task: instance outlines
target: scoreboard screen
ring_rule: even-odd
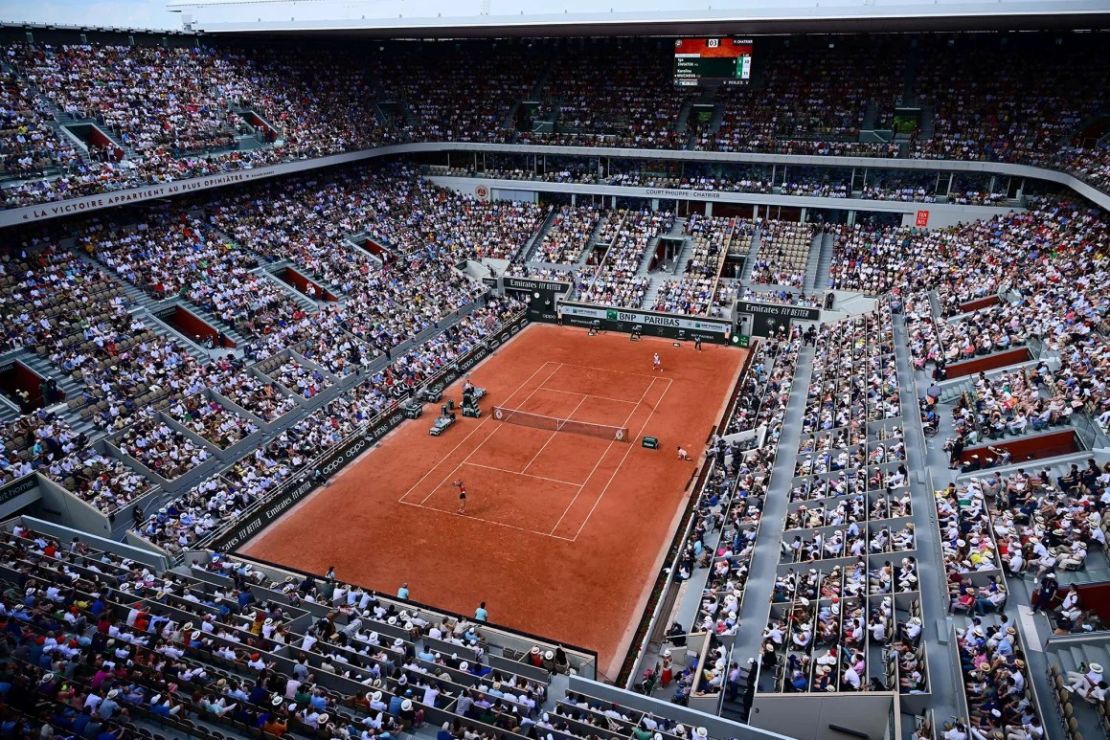
[[[745,84],[750,80],[753,43],[750,39],[718,38],[689,38],[675,40],[674,76],[676,84],[682,86],[697,86],[706,82],[735,85]]]

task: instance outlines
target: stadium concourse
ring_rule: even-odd
[[[241,36],[10,26],[2,28],[0,327],[0,578],[0,734],[22,737],[387,737],[680,740],[839,736],[1029,740],[1110,736],[1110,567],[1106,546],[1110,497],[1110,162],[1105,31],[756,36],[749,85],[675,86],[673,38],[406,41],[280,40]],[[461,465],[575,487],[540,497],[518,480],[484,502],[477,472],[463,506]],[[619,442],[598,520],[581,493]],[[454,420],[449,402],[478,383],[480,418]],[[495,405],[549,420],[542,432],[491,415]],[[401,522],[414,479],[440,476]],[[590,458],[586,426],[618,431]],[[601,358],[648,377],[620,387]],[[512,389],[546,366],[545,380],[518,402]],[[649,394],[667,381],[686,409]],[[562,378],[557,372],[594,356],[598,365]],[[619,477],[626,456],[646,478]]]

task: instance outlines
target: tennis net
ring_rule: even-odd
[[[545,430],[570,432],[619,441],[627,441],[629,428],[561,418],[532,413],[506,407],[494,406],[493,411],[493,416],[496,420]]]

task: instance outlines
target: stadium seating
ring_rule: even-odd
[[[521,316],[526,302],[488,290],[502,274],[569,281],[574,299],[605,306],[731,319],[737,300],[825,309],[823,324],[785,330],[756,344],[730,414],[694,458],[706,457],[665,577],[687,584],[681,633],[649,630],[623,677],[663,701],[737,706],[743,676],[763,694],[898,691],[906,700],[957,680],[953,737],[1028,737],[1055,710],[1068,737],[1079,735],[1073,720],[1104,722],[1106,704],[1065,688],[1091,662],[1049,658],[1053,702],[1037,701],[1023,637],[1006,608],[1027,604],[1055,639],[1099,638],[1106,622],[1082,586],[1105,577],[1109,471],[1100,451],[1110,427],[1106,214],[1045,186],[1001,182],[987,172],[929,173],[757,163],[684,162],[495,151],[463,159],[443,153],[340,166],[15,229],[0,265],[0,309],[7,357],[62,388],[43,408],[13,404],[0,427],[0,484],[37,473],[119,538],[149,547],[177,567],[151,567],[20,525],[0,538],[10,588],[0,598],[10,646],[0,676],[0,694],[27,736],[52,723],[56,733],[213,737],[266,733],[299,737],[384,736],[444,727],[450,738],[518,737],[701,740],[688,715],[660,716],[564,686],[573,661],[553,642],[497,644],[485,627],[327,578],[299,575],[209,551],[245,520],[297,485],[322,483],[326,460]],[[7,42],[0,96],[0,178],[7,207],[403,142],[457,141],[1018,162],[1067,171],[1104,190],[1110,187],[1110,156],[1094,140],[1109,70],[1097,41],[1077,36],[1060,50],[1051,34],[1003,34],[977,45],[961,37],[770,39],[752,85],[688,94],[672,84],[668,40],[630,40],[624,48],[586,42],[386,42],[355,59],[343,44],[291,54],[282,44],[105,42],[90,31],[88,43]],[[592,194],[547,193],[534,203],[452,191],[427,176],[441,174],[600,185],[827,198],[828,209],[754,208],[707,199],[706,203]],[[838,213],[836,202],[848,199],[1015,207],[940,229],[901,225],[902,215]],[[954,668],[929,665],[922,572],[940,564]],[[1089,458],[1016,463],[1008,444],[1035,446],[1049,433],[1068,433]],[[784,507],[772,578],[750,579],[769,501]],[[904,399],[914,396],[948,441],[926,445]],[[215,341],[174,329],[164,311],[183,310],[214,329]],[[771,592],[757,623],[739,624],[756,582]],[[83,142],[68,127],[96,125],[120,147]],[[1031,81],[1014,62],[1036,53],[1047,69]],[[733,652],[751,636],[752,656]]]
[[[268,46],[161,47],[145,41],[128,46],[96,40],[56,45],[21,42],[6,45],[4,174],[26,181],[4,191],[7,205],[19,205],[408,140],[512,142],[816,154],[987,160],[1030,163],[1068,171],[1101,188],[1107,182],[1106,151],[1080,132],[1097,108],[1110,71],[1097,52],[1098,37],[1071,36],[1061,54],[1062,39],[1049,34],[975,41],[925,35],[908,45],[899,37],[769,40],[760,46],[759,74],[751,86],[723,90],[707,103],[720,114],[700,122],[688,111],[692,98],[674,84],[666,40],[625,40],[624,45],[586,44],[570,53],[559,43],[526,46],[478,42],[425,44],[389,43],[378,50],[312,47],[291,56]],[[92,120],[118,139],[123,154],[78,153],[56,125]],[[866,198],[881,190],[897,199],[928,200],[928,186],[896,177],[864,187]],[[783,192],[838,197],[845,185],[791,180]],[[1032,88],[1011,62],[1031,56],[1051,64]],[[966,189],[965,202],[991,202],[999,197],[977,185]],[[864,125],[900,138],[861,137]],[[908,120],[897,115],[899,105],[926,112]],[[962,74],[965,69],[984,70],[982,76]]]
[[[721,278],[725,260],[730,253],[746,254],[755,227],[753,222],[741,219],[715,218],[707,219],[694,214],[686,222],[683,229],[690,242],[690,254],[684,268],[684,275],[679,279],[665,281],[658,290],[654,310],[700,315],[720,315],[736,296],[735,284]]]
[[[814,232],[812,226],[771,220],[761,224],[759,238],[760,244],[758,256],[751,272],[750,281],[755,284],[785,286],[791,288],[803,288],[806,270],[809,259]]]
[[[16,650],[7,659],[6,692],[10,698],[35,695],[38,701],[13,701],[25,722],[47,722],[63,733],[94,725],[98,732],[121,731],[152,738],[164,733],[213,738],[256,732],[309,738],[330,730],[411,731],[426,723],[499,731],[515,738],[537,723],[556,729],[542,709],[553,673],[582,669],[582,656],[555,644],[534,642],[523,651],[497,640],[512,637],[449,615],[405,604],[335,580],[300,579],[230,558],[216,557],[191,568],[163,571],[93,547],[78,539],[67,543],[18,523],[0,542],[5,569],[22,573],[20,593],[5,591],[3,614]],[[567,694],[563,706],[575,706],[588,697]],[[57,615],[38,613],[46,605],[58,609]]]

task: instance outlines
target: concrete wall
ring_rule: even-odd
[[[770,730],[762,729],[731,721],[722,717],[705,713],[609,685],[572,675],[569,679],[569,690],[580,692],[630,708],[663,716],[697,727],[705,726],[711,739],[735,738],[737,740],[785,740],[785,736]],[[798,737],[815,737],[800,734]]]
[[[39,476],[39,487],[42,505],[51,512],[57,512],[56,524],[79,530],[86,533],[107,537],[111,537],[111,526],[107,517],[91,505],[66,490],[62,486],[43,476]]]
[[[104,550],[158,569],[163,570],[170,566],[169,559],[147,550],[138,548],[110,539],[91,534],[87,532],[49,522],[35,517],[24,516],[19,519],[24,525],[36,531],[42,532],[59,539],[63,544],[71,541],[73,537],[78,537],[84,542],[100,550]]]
[[[41,496],[39,485],[39,475],[31,473],[0,487],[0,519],[6,519],[23,508],[38,501]]]
[[[489,144],[466,142],[428,142],[387,145],[372,149],[297,161],[109,192],[66,200],[0,211],[0,228],[108,208],[123,204],[173,196],[346,163],[394,155],[446,152],[475,153],[481,152],[528,153],[653,160],[778,164],[812,166],[986,173],[1043,180],[1063,185],[1110,211],[1110,194],[1102,192],[1069,174],[1055,170],[1025,165],[975,161],[932,160],[837,156],[793,155],[676,150],[626,149],[614,147],[548,146],[525,144]],[[732,201],[829,208],[845,206],[832,199],[818,199],[787,196],[765,196],[761,199]],[[884,210],[906,214],[911,206],[915,213],[919,204],[890,204],[897,207],[884,207],[885,201],[857,201],[866,204],[869,211]],[[649,198],[687,199],[687,193],[681,189],[648,188]],[[602,187],[613,187],[612,195],[623,195],[625,189],[611,186],[577,186],[591,189],[584,192],[605,192]],[[503,180],[498,187],[513,190],[524,189],[519,181]],[[695,199],[728,201],[720,192]],[[930,210],[938,204],[929,204]]]
[[[902,214],[903,224],[915,225],[919,210],[928,212],[928,228],[936,228],[1006,214],[1016,209],[1008,206],[973,206],[933,203],[927,204],[889,200],[839,199],[759,193],[712,191],[555,182],[433,175],[428,178],[439,185],[464,195],[480,197],[481,193],[511,193],[519,200],[534,200],[525,196],[531,192],[588,195],[604,195],[633,198],[702,201],[713,203],[729,203],[890,213]]]
[[[887,737],[899,737],[889,726],[895,695],[888,693],[835,694],[804,694],[756,695],[750,717],[753,725],[796,738],[847,738],[852,736],[836,732],[829,725],[834,725],[864,734],[870,740],[883,740]]]

